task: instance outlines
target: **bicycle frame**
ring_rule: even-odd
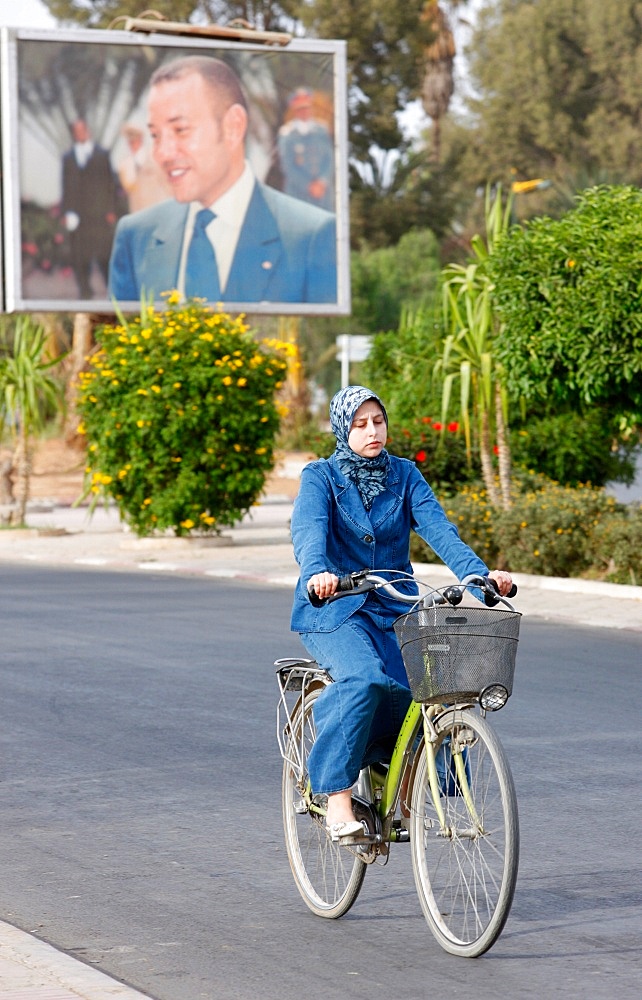
[[[441,713],[437,707],[412,701],[402,723],[385,777],[379,775],[375,768],[364,769],[370,774],[369,802],[379,815],[383,842],[396,842],[406,838],[397,827],[392,825],[406,769],[411,766],[407,795],[411,795],[415,764],[412,750],[423,722],[423,744],[427,757],[431,795],[442,833],[449,836],[441,801],[442,791],[437,766],[437,756],[434,749],[438,736],[433,720]],[[305,700],[311,691],[332,682],[329,674],[313,660],[285,659],[276,661],[281,696],[277,709],[277,738],[281,754],[294,770],[306,808],[320,817],[325,813],[324,806],[314,802],[311,787],[303,766],[304,756],[303,747],[299,747],[289,738],[293,730],[293,716],[300,710],[305,710]],[[482,828],[470,791],[462,748],[451,747],[459,793],[463,798],[474,826],[481,834]],[[292,710],[287,706],[286,695],[301,692]],[[372,783],[373,774],[382,780],[373,782],[378,793],[373,794]],[[453,705],[443,711],[452,711]]]

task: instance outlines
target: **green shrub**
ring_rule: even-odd
[[[459,432],[458,422],[451,422],[444,429],[440,422],[427,416],[405,422],[401,425],[391,424],[387,445],[387,449],[393,454],[414,461],[430,485],[440,498],[450,495],[462,484],[473,479],[477,472],[467,464],[465,442]]]
[[[538,475],[523,472],[516,475],[511,508],[506,511],[492,508],[482,485],[469,484],[445,504],[447,514],[457,526],[463,539],[492,567],[502,566],[512,571],[547,576],[567,577],[584,575],[591,572],[596,562],[595,541],[598,529],[609,522],[621,509],[613,498],[600,489],[589,486],[567,487]],[[412,552],[415,559],[425,558],[431,551],[419,540],[414,542]]]
[[[593,564],[596,574],[614,583],[642,586],[642,504],[636,505],[632,504],[619,510],[610,517],[603,519],[595,530],[593,541],[594,556]]]
[[[605,408],[591,407],[584,410],[538,414],[531,411],[521,427],[511,430],[511,450],[514,464],[537,470],[541,474],[567,485],[590,482],[593,486],[602,486],[611,481],[623,482],[630,485],[635,477],[635,453],[639,446],[639,439],[633,434],[623,437],[620,432],[619,424]]]
[[[86,494],[113,498],[122,516],[140,536],[171,528],[179,536],[193,532],[214,533],[237,522],[258,497],[273,463],[273,442],[279,425],[279,409],[274,399],[287,367],[279,352],[289,346],[272,340],[259,345],[242,320],[194,303],[180,306],[175,294],[170,295],[166,312],[143,306],[140,317],[103,327],[96,333],[99,349],[82,379],[79,408],[88,442]]]

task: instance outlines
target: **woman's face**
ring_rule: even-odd
[[[368,400],[359,407],[354,416],[348,439],[349,446],[354,453],[366,458],[372,458],[378,456],[385,446],[387,438],[387,426],[382,410],[376,401]]]

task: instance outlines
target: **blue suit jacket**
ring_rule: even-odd
[[[241,304],[260,301],[318,303],[329,303],[337,301],[336,246],[336,227],[334,215],[256,182],[244,221],[222,301]],[[188,205],[170,200],[122,218],[117,226],[110,263],[109,292],[119,302],[139,302],[142,292],[158,299],[161,293],[176,289]]]
[[[460,539],[456,526],[449,520],[430,487],[412,461],[391,456],[386,490],[375,497],[370,512],[365,510],[356,486],[341,473],[335,457],[309,464],[302,472],[300,490],[294,505],[291,527],[295,556],[300,568],[300,576],[295,593],[291,624],[294,632],[334,631],[368,600],[368,594],[345,598],[320,608],[311,606],[306,594],[306,583],[312,575],[327,570],[340,576],[359,570],[391,569],[412,573],[409,552],[410,534],[413,529],[427,542],[459,579],[473,573],[485,575],[489,570],[475,552]],[[393,617],[408,611],[410,606],[383,597],[384,606]],[[402,584],[397,589],[412,591]]]

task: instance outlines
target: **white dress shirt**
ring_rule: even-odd
[[[221,197],[208,207],[216,216],[207,227],[206,233],[214,249],[217,263],[221,293],[225,291],[241,230],[254,189],[255,177],[247,161],[243,174]],[[197,202],[191,202],[189,209],[184,235],[179,272],[178,291],[184,296],[186,263],[189,246],[193,232],[195,215],[205,206]]]

